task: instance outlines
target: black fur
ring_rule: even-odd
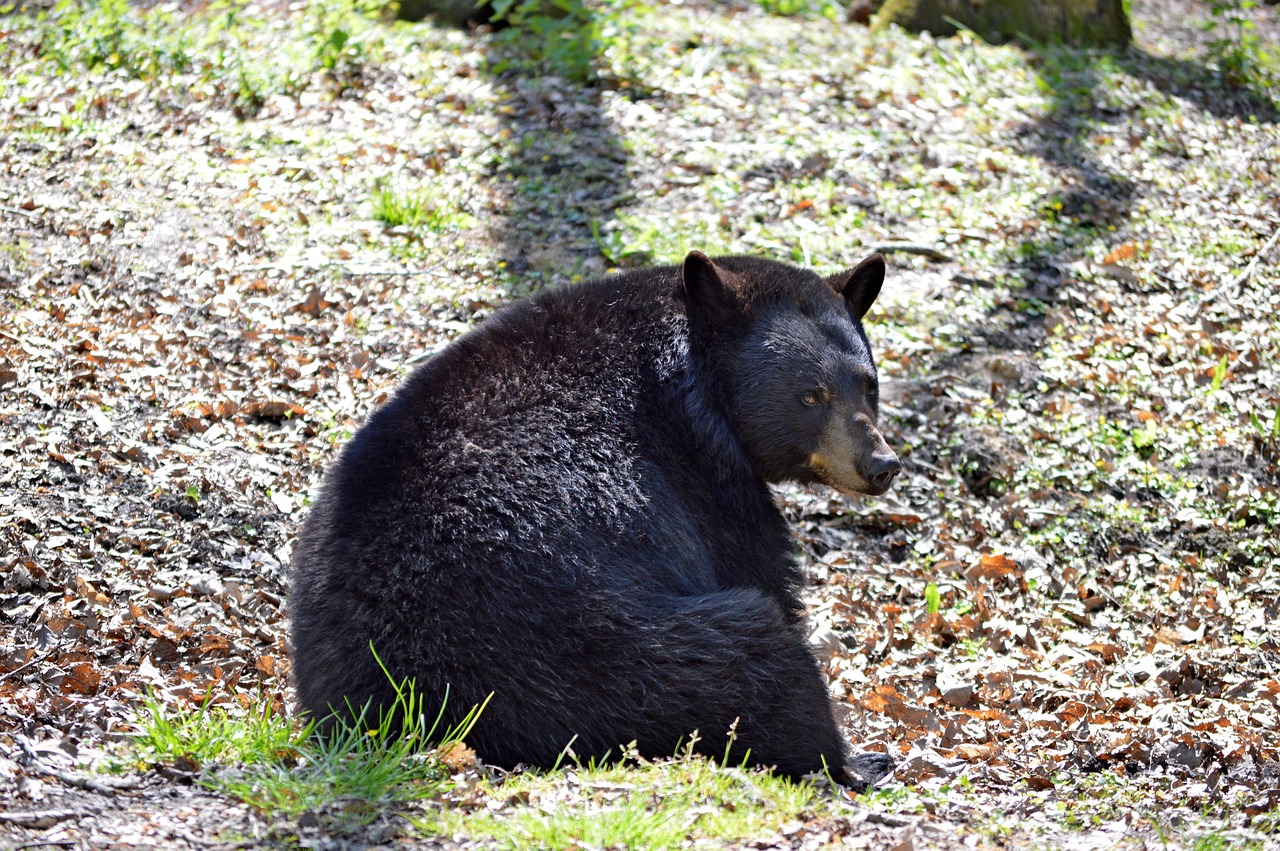
[[[570,742],[579,758],[613,755],[633,739],[644,756],[670,755],[697,729],[703,751],[721,757],[736,719],[732,755],[796,776],[829,768],[838,780],[861,786],[888,771],[887,757],[850,758],[832,716],[826,686],[806,643],[794,544],[765,480],[815,478],[803,465],[805,446],[823,426],[796,396],[811,373],[874,388],[874,368],[859,319],[879,288],[879,279],[858,284],[751,257],[708,260],[695,252],[682,266],[642,270],[540,294],[500,311],[425,363],[357,434],[330,473],[296,547],[291,595],[293,666],[301,706],[319,718],[350,703],[388,705],[392,689],[370,652],[370,642],[395,678],[412,677],[430,705],[448,699],[447,721],[494,695],[467,741],[486,763],[552,765]]]

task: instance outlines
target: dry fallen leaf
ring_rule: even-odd
[[[1001,554],[985,553],[980,556],[979,563],[968,571],[966,575],[971,579],[984,578],[997,578],[1013,574],[1021,575],[1021,571],[1017,563],[1007,556]]]
[[[1100,655],[1105,662],[1110,663],[1125,657],[1125,650],[1117,644],[1102,642],[1095,642],[1088,645],[1088,649]]]
[[[463,742],[459,741],[451,743],[437,751],[437,755],[441,761],[452,770],[463,770],[474,766],[476,761],[476,753]]]
[[[986,760],[992,758],[998,751],[997,747],[993,744],[976,744],[966,743],[957,745],[954,749],[955,755],[962,759],[969,761]]]
[[[288,402],[277,400],[260,400],[245,402],[240,409],[245,414],[265,419],[282,419],[293,416],[301,416],[306,414],[306,410],[300,406]]]
[[[82,695],[92,695],[97,693],[102,678],[101,674],[91,662],[77,662],[72,665],[61,683],[61,692],[66,693],[72,693]]]
[[[83,598],[92,602],[100,604],[105,604],[110,602],[110,598],[106,595],[100,592],[87,580],[82,575],[77,575],[76,579],[77,593]]]
[[[1102,265],[1109,265],[1133,259],[1136,252],[1136,247],[1134,243],[1130,241],[1122,244],[1111,251],[1102,261]]]

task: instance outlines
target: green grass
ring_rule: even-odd
[[[517,69],[526,74],[551,74],[579,84],[598,82],[603,65],[607,73],[635,83],[625,72],[617,74],[629,62],[633,15],[643,13],[647,5],[634,0],[492,0],[493,19],[504,24],[493,34],[493,44],[497,49],[490,59],[489,69],[498,74]]]
[[[625,214],[617,217],[613,226],[606,230],[593,226],[593,238],[598,249],[610,263],[620,266],[637,266],[658,263],[678,263],[695,248],[716,254],[726,252],[730,237],[720,229],[715,221],[703,216],[679,216],[673,221],[659,222]]]
[[[520,772],[495,779],[471,773],[478,784],[460,803],[453,768],[441,755],[451,753],[484,708],[477,708],[460,727],[436,735],[439,717],[426,712],[410,681],[400,684],[396,706],[376,724],[340,723],[325,735],[282,714],[271,698],[265,696],[241,713],[206,703],[192,710],[176,709],[152,697],[145,700],[125,767],[168,765],[195,774],[199,784],[247,803],[264,816],[295,818],[311,812],[330,830],[351,831],[387,815],[401,815],[417,834],[459,836],[508,848],[617,847],[635,849],[675,849],[697,840],[727,843],[773,834],[788,824],[824,813],[834,818],[842,805],[817,786],[776,777],[763,770],[735,767],[686,751],[675,758],[649,762],[632,753],[619,763],[567,767],[549,772]],[[402,736],[387,734],[404,726]]]
[[[380,187],[374,191],[371,201],[374,218],[390,227],[403,226],[411,228],[424,228],[429,231],[436,232],[467,226],[474,222],[474,218],[450,204],[434,197],[428,192],[411,192]]]
[[[352,722],[340,720],[321,733],[315,725],[284,716],[266,696],[241,715],[211,705],[208,701],[195,710],[172,709],[149,697],[139,720],[140,732],[130,741],[134,765],[172,764],[197,774],[199,784],[244,801],[262,813],[296,817],[308,811],[329,819],[336,828],[360,826],[409,803],[436,797],[451,786],[451,769],[441,755],[453,752],[484,708],[474,708],[456,728],[440,729],[442,710],[428,710],[410,679],[396,685],[396,702],[374,721],[361,711]]]
[[[756,0],[759,6],[765,11],[773,15],[788,16],[803,16],[807,17],[820,16],[834,21],[839,19],[843,12],[843,6],[831,0]]]
[[[775,833],[783,826],[825,811],[833,817],[839,804],[819,788],[695,755],[691,747],[672,759],[649,762],[630,752],[621,761],[491,777],[470,771],[475,786],[460,801],[454,771],[473,767],[468,758],[452,759],[483,707],[477,707],[458,727],[438,733],[440,713],[427,712],[411,680],[398,684],[396,704],[375,723],[339,721],[325,734],[282,713],[276,700],[265,695],[242,711],[215,706],[208,700],[195,709],[175,709],[152,697],[145,699],[123,768],[168,765],[195,775],[199,784],[245,802],[266,817],[296,818],[310,812],[330,831],[351,831],[388,815],[400,815],[417,834],[460,836],[509,848],[624,847],[634,849],[675,849],[694,841],[732,842]]]
[[[414,822],[418,831],[495,841],[499,847],[672,849],[707,840],[726,842],[770,835],[789,823],[832,806],[831,799],[812,785],[779,778],[762,771],[731,767],[689,752],[674,759],[649,762],[633,758],[619,765],[576,767],[548,773],[514,774],[501,783],[481,787],[495,803],[473,812],[457,809],[442,810]]]
[[[125,0],[103,0],[95,3],[61,0],[49,10],[38,12],[42,57],[55,64],[62,73],[118,72],[137,80],[175,83],[187,98],[227,103],[243,116],[256,113],[272,95],[296,95],[313,86],[327,86],[337,93],[359,81],[365,63],[377,61],[382,55],[380,31],[376,29],[378,4],[357,0],[334,0],[310,5],[298,26],[262,16],[262,11],[244,0],[215,0],[194,13],[178,12],[165,5],[137,7]]]
[[[133,762],[140,764],[182,763],[193,768],[213,763],[234,763],[252,765],[296,759],[310,732],[310,727],[299,725],[276,710],[268,696],[263,696],[243,713],[234,713],[207,700],[194,711],[176,711],[150,696],[145,698],[139,720],[140,732],[131,739]]]

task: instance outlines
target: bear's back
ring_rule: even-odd
[[[679,381],[683,369],[683,320],[675,302],[675,279],[650,276],[631,278],[624,276],[541,293],[498,312],[425,362],[352,440],[333,471],[324,496],[347,503],[337,519],[367,528],[367,517],[382,512],[434,517],[432,524],[444,536],[451,527],[482,538],[487,528],[527,540],[547,530],[616,523],[623,512],[637,509],[643,500],[635,488],[635,462],[646,418],[676,424],[680,410],[641,410],[648,405],[666,406],[664,385]]]
[[[701,382],[691,364],[677,269],[644,271],[544,293],[500,311],[424,363],[355,436],[332,469],[304,530],[294,570],[302,585],[323,586],[327,595],[343,597],[358,593],[405,598],[405,587],[425,601],[449,592],[501,595],[516,581],[539,584],[549,594],[586,597],[637,585],[695,594],[716,588],[726,515],[713,473],[738,466],[745,482],[729,489],[737,506],[750,505],[767,516],[743,518],[752,531],[739,536],[742,545],[788,552],[785,524],[767,522],[774,510],[766,488],[752,478],[743,458],[710,458],[700,433],[716,414],[690,402],[690,386]]]

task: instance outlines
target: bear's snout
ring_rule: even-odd
[[[879,429],[867,418],[860,417],[854,432],[853,450],[856,458],[855,465],[860,476],[868,485],[861,492],[871,495],[879,495],[885,493],[902,470],[902,466],[897,455],[888,445]]]
[[[873,489],[869,492],[873,494],[881,494],[887,491],[896,477],[902,472],[902,466],[897,456],[890,450],[887,455],[873,455],[871,467],[867,478]]]
[[[868,414],[864,412],[848,418],[833,417],[823,434],[817,451],[809,456],[809,466],[818,479],[825,484],[847,494],[880,495],[887,491],[902,468],[900,461]]]

